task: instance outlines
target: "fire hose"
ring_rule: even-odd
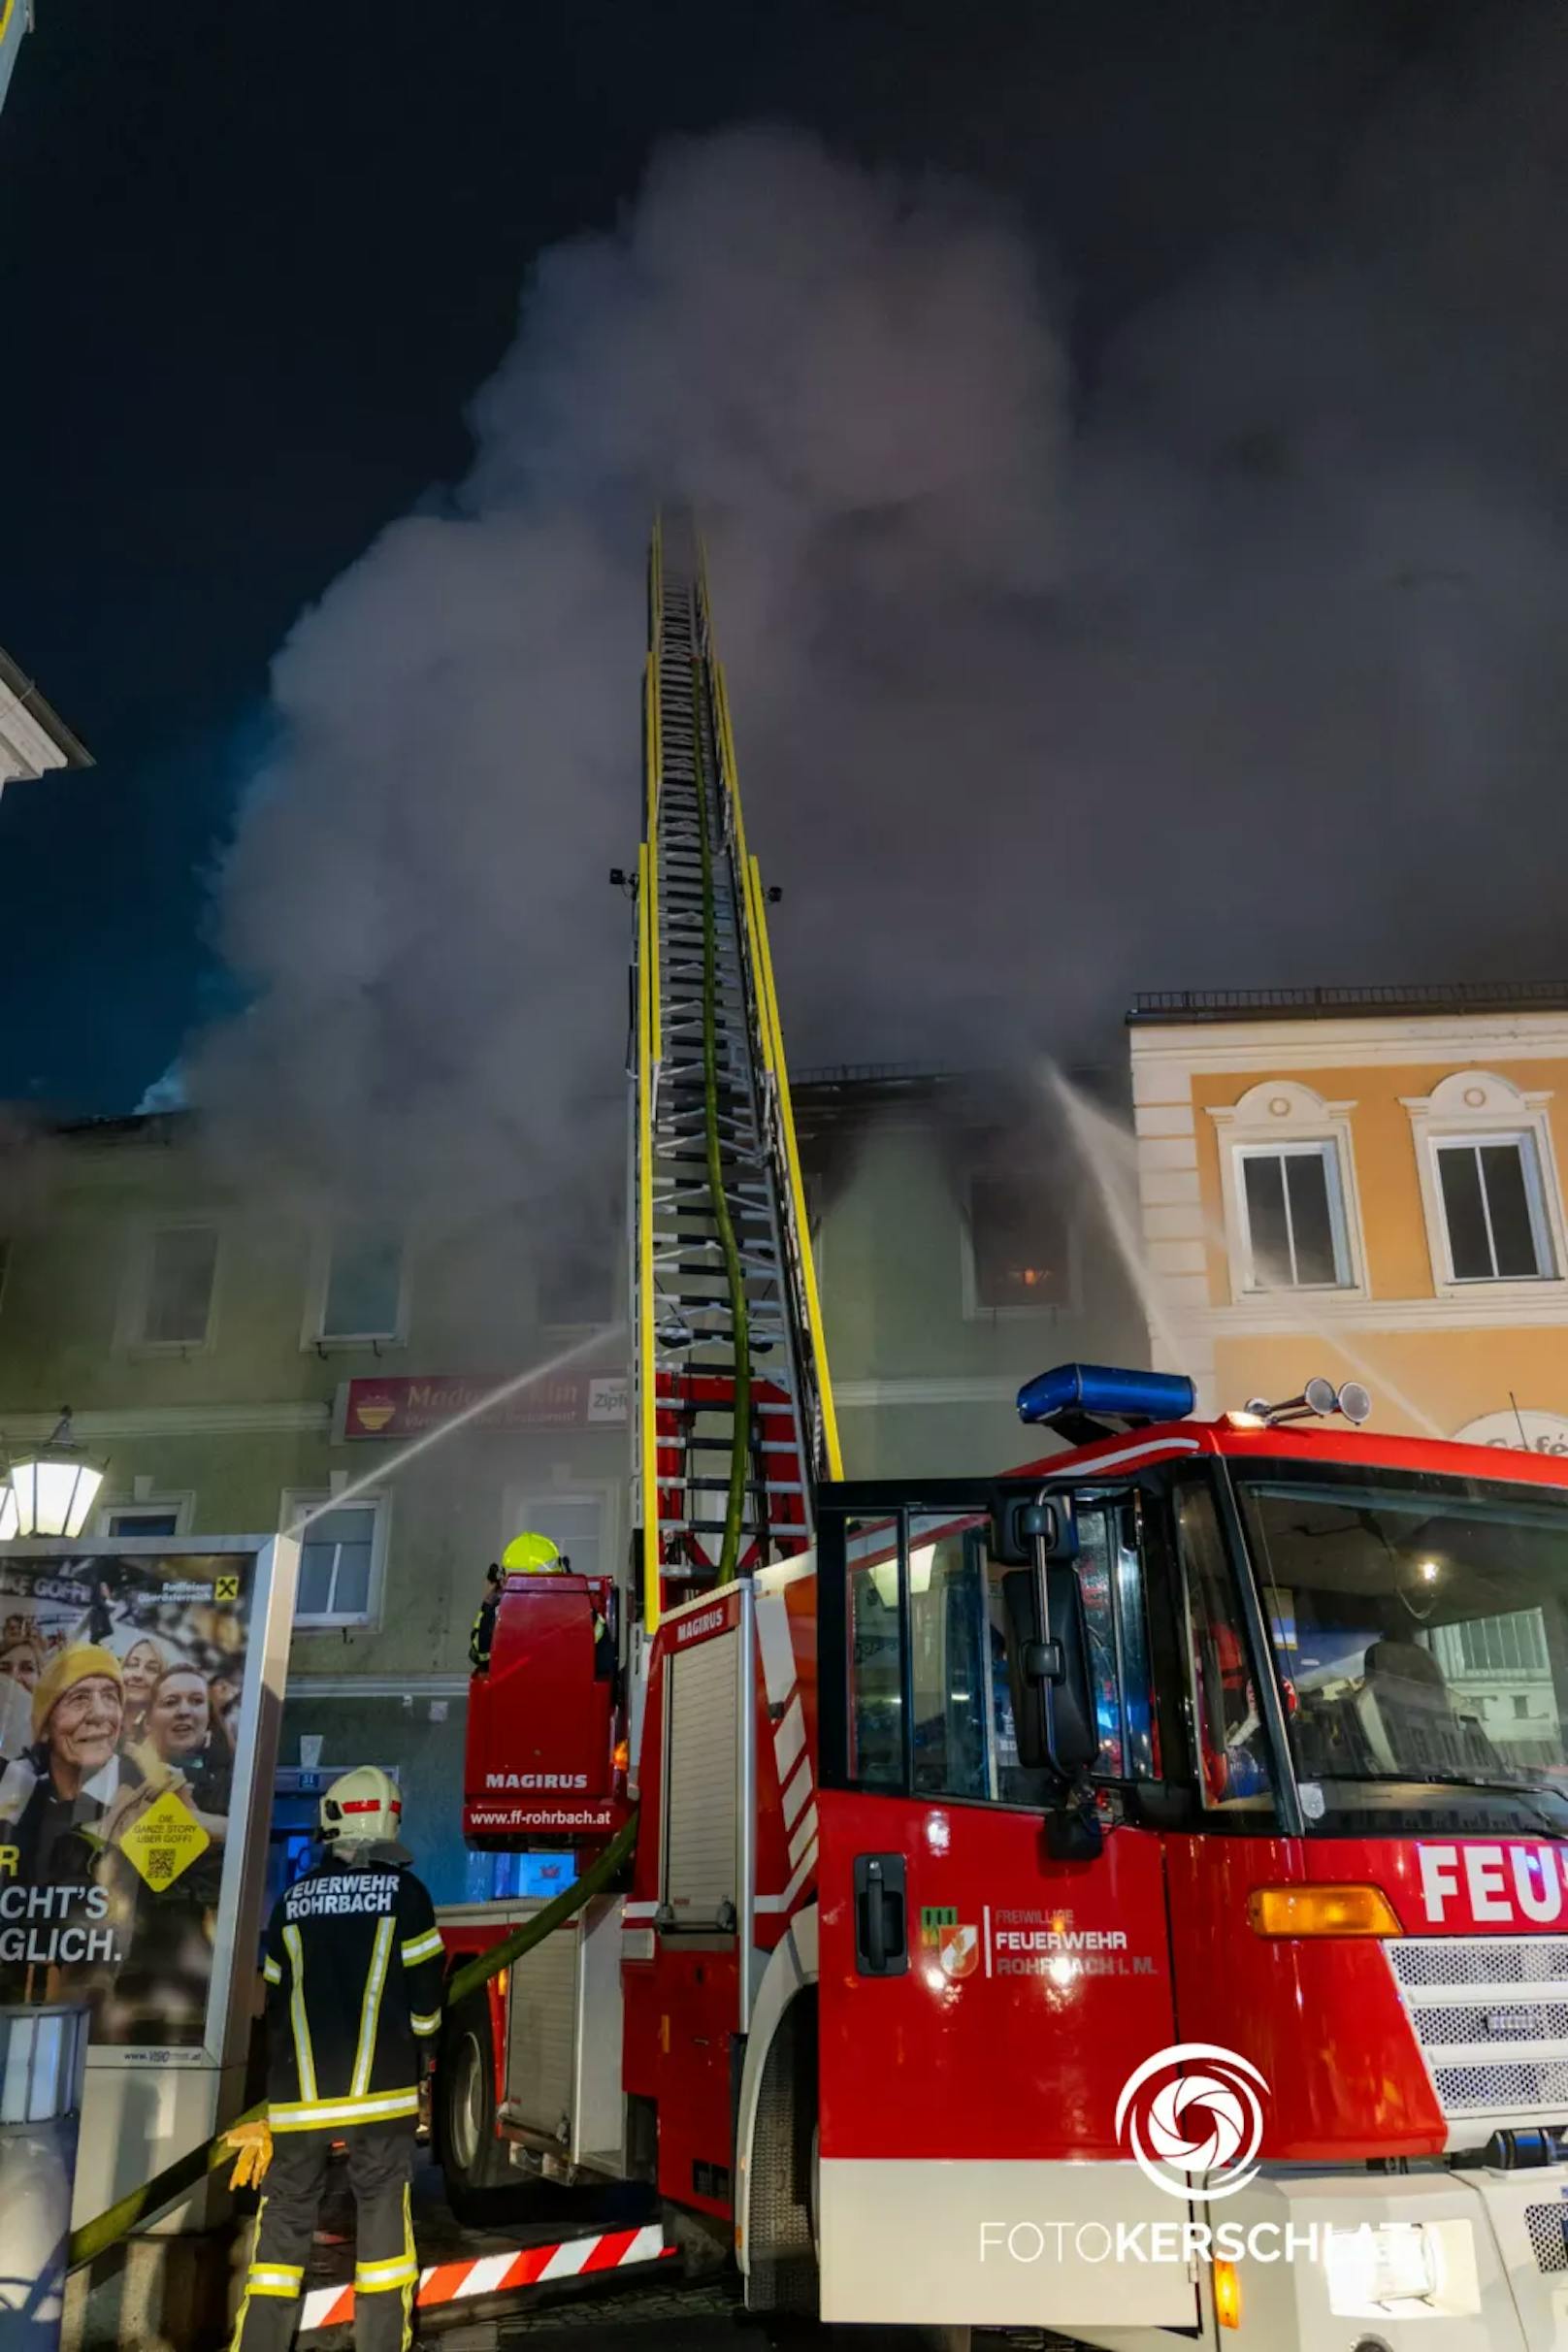
[[[73,2270],[95,2259],[119,2240],[188,2195],[208,2175],[256,2138],[253,2128],[265,2122],[266,2102],[250,2107],[222,2132],[180,2158],[72,2234],[68,2265]],[[634,1850],[638,1816],[635,1810],[607,1847],[575,1881],[510,1935],[455,1971],[444,1987],[443,2008],[454,2008],[572,1917],[587,1901],[609,1885]]]
[[[733,1437],[725,1514],[716,1582],[722,1585],[734,1581],[737,1573],[749,1454],[750,1379],[749,1313],[744,1271],[725,1188],[719,1116],[719,1081],[717,1036],[717,954],[712,846],[708,808],[708,781],[703,753],[702,713],[699,685],[700,666],[694,658],[692,725],[702,887],[702,1037],[705,1142],[708,1189],[725,1269],[733,1331]]]

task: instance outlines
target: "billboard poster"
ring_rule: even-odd
[[[95,2046],[199,2054],[207,2038],[231,1813],[242,1840],[245,1809],[236,1798],[236,1754],[258,1564],[256,1552],[184,1548],[162,1555],[147,1547],[38,1556],[0,1551],[0,2004],[90,1999]]]

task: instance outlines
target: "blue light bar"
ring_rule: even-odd
[[[1017,1396],[1018,1413],[1025,1422],[1050,1425],[1064,1415],[1102,1417],[1130,1425],[1186,1419],[1194,1411],[1195,1384],[1187,1376],[1086,1364],[1067,1364],[1048,1370],[1024,1385]]]

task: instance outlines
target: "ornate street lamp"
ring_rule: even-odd
[[[0,1541],[47,1537],[74,1538],[81,1534],[91,1512],[104,1477],[104,1468],[90,1461],[73,1437],[71,1409],[65,1407],[48,1444],[24,1449],[10,1456],[0,1493]]]

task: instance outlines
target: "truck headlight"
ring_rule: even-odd
[[[1430,2303],[1439,2290],[1443,2270],[1439,2233],[1423,2224],[1387,2221],[1355,2229],[1329,2228],[1324,2257],[1331,2311],[1335,2317],[1376,2316],[1387,2313],[1391,2305]]]

